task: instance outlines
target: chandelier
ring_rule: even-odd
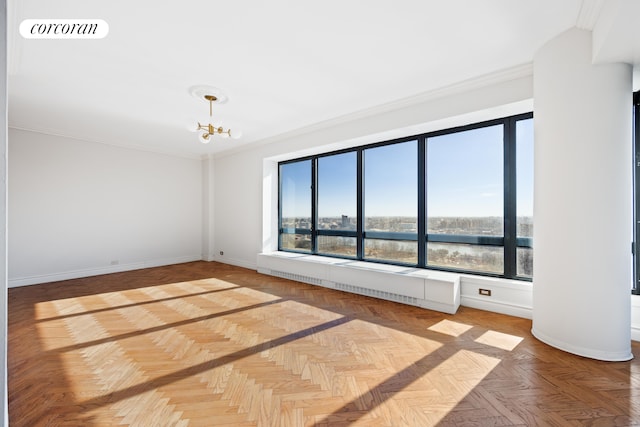
[[[204,124],[200,122],[197,123],[198,138],[202,143],[207,144],[213,139],[214,135],[219,135],[225,137],[229,137],[236,139],[241,136],[241,132],[237,130],[226,129],[221,126],[217,126],[213,124],[213,119],[212,115],[214,103],[226,103],[227,97],[218,90],[211,87],[204,87],[200,86],[192,88],[192,94],[197,97],[206,100],[209,104],[209,118],[208,123]]]

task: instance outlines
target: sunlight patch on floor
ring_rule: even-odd
[[[444,319],[439,322],[435,324],[428,328],[429,330],[440,333],[456,337],[460,336],[468,331],[473,328],[473,326]]]
[[[419,382],[440,392],[442,394],[429,405],[424,405],[424,401],[417,405],[433,425],[440,421],[452,410],[500,363],[501,359],[466,350],[461,350],[421,377]],[[471,371],[476,375],[470,376]]]
[[[475,342],[487,345],[509,351],[513,351],[523,340],[525,338],[503,333],[489,330],[476,339]]]

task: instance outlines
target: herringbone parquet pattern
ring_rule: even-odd
[[[330,426],[353,425],[382,426],[617,426],[640,425],[640,362],[608,363],[572,356],[542,344],[530,336],[531,321],[465,308],[453,316],[261,275],[249,270],[216,263],[198,262],[9,290],[9,411],[11,426]],[[634,343],[635,354],[640,354],[640,346]]]

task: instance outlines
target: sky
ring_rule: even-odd
[[[427,216],[499,216],[503,214],[503,138],[502,125],[488,127],[430,138],[427,143]]]
[[[497,125],[430,138],[427,142],[427,216],[503,216],[503,146],[502,125]],[[364,199],[366,216],[417,216],[417,140],[402,143],[366,149],[364,153]],[[320,157],[318,163],[318,217],[356,216],[356,151],[342,154]],[[311,160],[284,164],[281,169],[283,204],[282,217],[310,217],[311,185]],[[517,130],[517,203],[519,216],[531,216],[533,212],[533,119],[518,121]]]

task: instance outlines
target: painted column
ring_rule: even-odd
[[[534,131],[535,135],[534,204],[534,241],[533,334],[543,342],[572,353],[600,360],[620,361],[632,358],[630,342],[630,290],[632,282],[632,70],[630,65],[620,63],[592,65],[591,31],[572,29],[556,37],[541,48],[534,58]]]

